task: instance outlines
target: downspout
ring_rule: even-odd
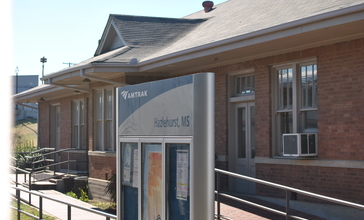
[[[93,76],[89,76],[84,73],[84,69],[80,69],[80,76],[84,78],[94,79],[95,80],[104,82],[120,86],[126,86],[130,84],[122,83],[118,82],[106,79],[105,79],[98,77]]]
[[[89,121],[90,123],[89,116],[89,99],[90,98],[86,97],[86,102],[87,102],[85,106],[87,107],[85,114],[87,120],[84,119],[84,120],[86,123],[85,135],[86,137],[86,169],[88,179],[90,177],[89,160],[89,153],[88,153],[90,148],[89,141]]]

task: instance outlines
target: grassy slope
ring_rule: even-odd
[[[21,138],[20,142],[28,141],[32,141],[36,147],[37,143],[37,132],[38,124],[37,119],[26,119],[17,121],[13,129],[13,134],[17,136],[20,136]]]

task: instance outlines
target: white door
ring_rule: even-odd
[[[236,145],[235,149],[236,172],[239,174],[245,175],[251,177],[255,177],[255,164],[254,160],[255,156],[255,102],[246,102],[244,103],[240,103],[235,105],[235,132]],[[248,181],[237,179],[235,183],[235,191],[238,193],[251,194],[255,194],[255,183]]]
[[[60,150],[60,106],[58,105],[54,106],[51,106],[51,112],[50,135],[50,148],[55,148],[55,150]],[[58,154],[53,156],[55,157],[54,158],[55,162],[60,162],[60,158],[59,158]],[[59,171],[59,165],[57,165],[54,169],[57,171]]]

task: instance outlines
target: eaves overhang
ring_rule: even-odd
[[[55,85],[44,84],[44,85],[39,86],[25,91],[21,93],[19,93],[13,96],[13,99],[15,103],[37,103],[41,101],[38,101],[42,98],[46,101],[65,97],[69,96],[74,95],[74,90],[70,89],[66,89]]]
[[[47,81],[47,80],[69,74],[76,73],[78,74],[80,70],[84,70],[88,72],[88,73],[99,72],[105,73],[110,72],[121,72],[119,73],[126,72],[138,72],[138,64],[119,63],[113,62],[115,63],[112,63],[92,62],[92,63],[83,64],[73,68],[72,69],[70,68],[53,73],[40,78],[40,80]]]

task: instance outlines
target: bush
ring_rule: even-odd
[[[71,191],[69,192],[67,192],[66,195],[76,199],[78,199],[77,195],[75,195],[77,194]]]
[[[80,193],[80,197],[78,198],[82,201],[87,202],[89,201],[88,194],[87,192],[80,188],[79,187]]]
[[[16,159],[16,164],[13,165],[15,166],[22,169],[27,168],[31,168],[32,165],[31,164],[32,160],[26,158],[27,156],[34,157],[33,161],[40,160],[44,158],[40,153],[32,153],[32,152],[37,150],[38,149],[34,146],[28,145],[18,145],[20,146],[16,146],[14,150],[14,156]],[[35,164],[35,168],[42,166],[44,165],[41,163],[37,163],[39,164]]]
[[[89,201],[88,194],[88,193],[81,188],[78,188],[78,189],[80,196],[76,196],[78,195],[74,192],[72,191],[66,193],[66,195],[76,199],[78,199],[82,201],[87,202]]]

